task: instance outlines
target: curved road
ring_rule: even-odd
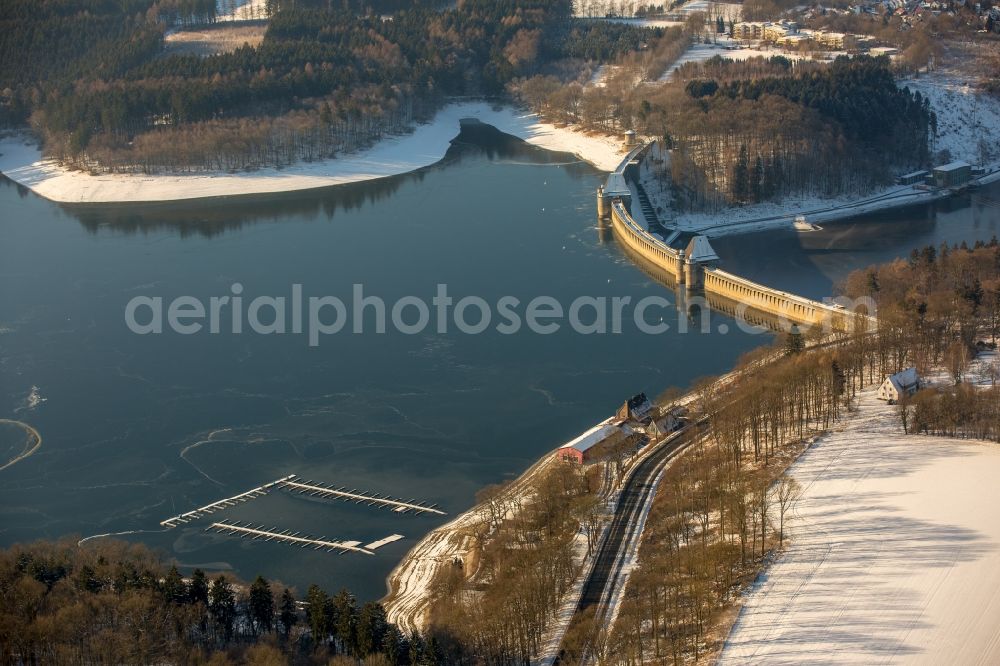
[[[667,463],[691,443],[700,429],[700,424],[688,426],[664,440],[631,471],[619,498],[612,521],[600,545],[591,570],[581,590],[581,594],[571,624],[586,612],[595,607],[595,626],[602,626],[607,609],[616,589],[615,583],[624,560],[631,544],[636,543],[641,517],[654,492],[654,482]],[[561,649],[553,664],[564,664],[565,650]]]

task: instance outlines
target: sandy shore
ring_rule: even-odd
[[[9,137],[0,141],[0,172],[43,197],[62,203],[116,203],[165,201],[250,194],[288,192],[369,180],[402,174],[432,165],[442,159],[459,131],[461,119],[474,118],[541,148],[573,154],[602,170],[612,171],[625,152],[618,138],[589,134],[543,122],[535,115],[506,106],[495,107],[483,102],[464,102],[450,105],[439,111],[432,122],[419,126],[410,134],[388,138],[367,150],[326,161],[298,164],[286,168],[234,173],[214,172],[174,175],[111,174],[96,176],[63,168],[43,158],[37,146],[22,137]]]

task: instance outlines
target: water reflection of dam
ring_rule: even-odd
[[[718,258],[705,236],[695,236],[684,250],[673,248],[662,238],[649,232],[631,217],[631,190],[628,184],[647,145],[638,147],[629,153],[597,193],[599,237],[607,236],[609,226],[619,243],[630,257],[646,272],[678,294],[678,302],[706,303],[712,308],[735,317],[739,321],[751,322],[776,330],[789,330],[792,324],[819,326],[826,330],[851,331],[870,327],[871,320],[868,316],[852,312],[837,305],[823,303],[768,287],[717,268]]]
[[[775,332],[787,332],[795,321],[772,313],[754,308],[747,304],[707,290],[695,294],[678,283],[673,274],[647,259],[624,243],[621,246],[625,255],[647,276],[674,292],[678,313],[694,322],[701,320],[707,327],[709,311],[713,311],[728,315],[749,328],[762,328]],[[604,242],[611,239],[613,232],[611,226],[605,223],[598,223],[599,238]]]

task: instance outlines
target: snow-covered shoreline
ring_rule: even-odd
[[[841,200],[827,200],[816,198],[792,199],[778,204],[729,209],[714,218],[708,215],[692,216],[678,220],[679,229],[700,233],[713,237],[782,228],[792,228],[798,217],[803,217],[808,224],[825,223],[853,218],[879,211],[902,208],[925,204],[952,196],[949,190],[919,190],[910,186],[889,188],[865,199],[852,201],[848,198]],[[750,219],[740,219],[742,214],[751,213]],[[773,209],[772,213],[761,214],[762,210]]]
[[[447,523],[427,533],[392,570],[386,579],[388,594],[382,600],[389,619],[405,633],[425,630],[426,615],[433,601],[431,587],[442,570],[454,565],[456,561],[464,562],[474,548],[473,528],[478,524],[489,521],[488,510],[478,502]],[[541,457],[506,488],[504,494],[525,498],[527,490],[537,475],[543,473],[554,459],[551,450]]]
[[[619,139],[585,132],[544,122],[537,115],[505,106],[494,106],[485,102],[464,102],[448,105],[439,111],[433,121],[419,126],[411,134],[390,137],[363,151],[331,160],[297,164],[286,168],[234,173],[212,172],[175,175],[110,174],[94,175],[67,169],[43,158],[36,145],[22,137],[8,137],[0,141],[0,172],[43,197],[61,203],[128,203],[170,201],[251,194],[266,194],[304,190],[395,176],[430,166],[441,160],[459,131],[461,119],[473,118],[546,150],[571,153],[601,170],[612,171],[625,152]]]
[[[912,186],[890,186],[868,197],[853,200],[849,197],[826,199],[814,197],[789,198],[779,203],[769,203],[743,207],[731,207],[717,214],[690,214],[678,217],[674,222],[678,230],[714,237],[794,227],[797,218],[802,217],[809,224],[813,225],[850,219],[877,212],[927,204],[954,196],[955,192],[948,189],[924,189]],[[986,185],[1000,180],[1000,165],[991,165],[989,173],[973,181],[977,185]]]

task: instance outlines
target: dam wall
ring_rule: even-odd
[[[865,315],[860,315],[838,306],[824,303],[762,285],[717,268],[704,268],[704,292],[725,298],[755,310],[769,314],[790,323],[805,324],[812,326],[822,326],[832,330],[851,331],[867,329],[871,323],[871,318]]]
[[[597,189],[598,217],[603,221],[610,219],[616,239],[633,255],[650,264],[672,284],[694,293],[715,296],[735,305],[729,314],[742,315],[747,308],[774,317],[787,330],[794,324],[823,327],[828,330],[853,331],[870,329],[875,320],[866,314],[859,314],[836,305],[824,303],[762,285],[717,268],[717,258],[704,237],[695,237],[686,250],[671,248],[664,240],[645,229],[630,215],[631,192],[627,184],[628,179],[637,177],[634,171],[636,162],[652,144],[643,144],[629,152],[608,179],[606,185]]]

